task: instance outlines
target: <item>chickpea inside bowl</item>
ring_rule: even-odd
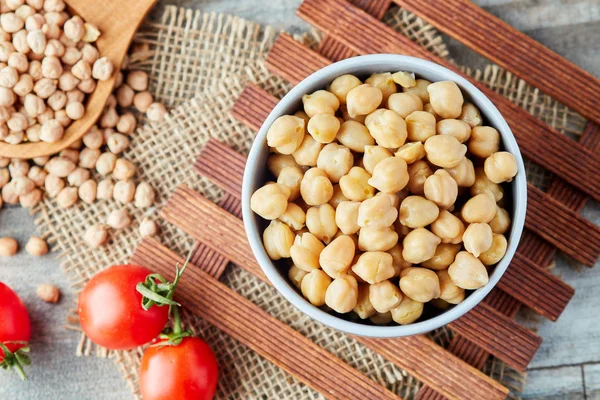
[[[303,80],[280,101],[263,124],[250,150],[243,181],[242,202],[245,230],[254,255],[270,281],[283,296],[314,319],[347,333],[375,337],[397,337],[425,333],[455,320],[477,305],[493,288],[504,274],[518,246],[525,218],[527,191],[524,165],[516,140],[497,108],[473,85],[452,71],[425,60],[397,55],[380,54],[351,58],[325,67]]]

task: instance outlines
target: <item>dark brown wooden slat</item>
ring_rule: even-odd
[[[400,6],[414,13],[450,36],[511,72],[600,125],[600,81],[591,74],[560,56],[532,38],[485,11],[470,0],[439,0],[434,2],[418,0],[393,0]]]
[[[296,84],[305,77],[319,69],[331,64],[331,61],[318,53],[307,48],[296,41],[290,36],[284,33],[280,33],[265,60],[265,65],[269,71],[282,77],[292,83]],[[293,65],[293,71],[290,71],[290,65]],[[297,51],[299,47],[303,51]],[[297,79],[300,75],[303,78]],[[294,79],[290,78],[297,77]]]
[[[186,301],[182,303],[194,313],[235,339],[252,349],[271,362],[297,378],[308,386],[321,393],[327,398],[344,400],[349,399],[361,400],[367,398],[400,399],[397,396],[369,379],[342,361],[231,289],[227,287],[198,267],[190,266],[185,275],[178,285],[178,296]],[[152,239],[145,239],[136,250],[132,258],[133,262],[145,265],[169,279],[173,279],[173,266],[177,263],[183,263],[183,259]],[[220,304],[215,308],[215,302]]]
[[[201,152],[208,152],[212,154],[227,154],[228,164],[222,163],[215,163],[207,157],[198,157],[193,168],[201,175],[206,177],[216,183],[218,182],[220,187],[237,198],[241,200],[241,191],[238,189],[241,188],[246,159],[244,156],[236,152],[229,153],[229,148],[223,145],[214,139],[210,139]],[[242,174],[234,173],[242,170]]]
[[[265,90],[253,84],[250,84],[245,87],[233,106],[230,112],[233,117],[251,127],[255,130],[258,131],[266,118],[277,102],[274,97],[270,96]],[[247,109],[252,108],[254,112],[239,114],[237,110]],[[274,99],[274,103],[270,101]]]
[[[600,158],[502,96],[496,93],[484,84],[462,73],[456,66],[430,52],[400,33],[343,0],[305,0],[298,10],[298,15],[315,26],[361,54],[384,53],[404,54],[427,59],[437,63],[459,74],[476,86],[493,102],[510,125],[524,155],[575,186],[600,202],[600,174],[595,173],[600,169]],[[286,70],[285,61],[280,59],[283,54],[271,54],[272,59],[278,59],[280,69]],[[299,69],[287,63],[288,75],[298,74]],[[311,58],[310,49],[302,48],[302,57]],[[580,179],[583,175],[588,179]]]
[[[405,342],[404,339],[385,340],[380,344],[368,342],[375,349],[381,349],[387,359],[401,368],[411,372],[418,379],[434,387],[449,398],[464,398],[470,393],[479,393],[486,399],[502,399],[506,397],[507,391],[502,385],[461,361],[439,346],[432,344],[431,340],[423,336],[416,336]],[[256,275],[269,284],[254,258],[246,239],[242,222],[202,196],[184,185],[178,187],[163,210],[162,215],[167,221],[176,225],[197,240],[202,242],[237,265]],[[427,349],[428,357],[424,360],[422,356],[423,349]],[[189,221],[204,221],[202,226]],[[363,342],[364,338],[356,337],[356,341]],[[463,382],[473,382],[467,387]]]

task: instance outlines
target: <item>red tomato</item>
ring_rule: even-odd
[[[28,312],[25,306],[16,293],[0,281],[0,341],[7,347],[10,352],[16,352],[17,350],[26,346],[26,344],[17,344],[8,342],[29,342],[31,333],[30,321]],[[0,347],[0,365],[4,360],[5,356],[4,352]]]
[[[178,345],[152,346],[146,350],[141,361],[140,378],[140,386],[143,400],[208,400],[212,399],[217,388],[218,376],[218,366],[214,353],[208,344],[199,338],[187,337]]]
[[[141,304],[143,296],[136,290],[136,285],[144,281],[151,271],[141,266],[129,265],[117,265],[109,268],[95,275],[85,286],[79,297],[78,311],[81,325],[86,335],[95,343],[109,349],[122,350],[131,349],[150,342],[160,334],[168,320],[168,306],[153,306],[148,310],[144,310]]]

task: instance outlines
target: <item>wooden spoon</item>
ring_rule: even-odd
[[[87,97],[85,115],[79,120],[75,121],[66,129],[63,137],[58,141],[53,143],[39,142],[28,142],[16,145],[0,142],[0,156],[5,157],[27,159],[54,154],[67,147],[80,138],[93,126],[101,115],[107,100],[113,89],[118,71],[126,54],[134,34],[145,17],[158,0],[65,0],[72,14],[81,16],[84,21],[96,25],[102,33],[96,43],[102,57],[108,57],[113,63],[116,71],[108,81],[98,81],[95,91]]]

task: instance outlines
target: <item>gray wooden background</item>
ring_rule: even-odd
[[[75,298],[59,268],[59,262],[53,253],[41,258],[33,258],[23,251],[13,258],[0,260],[0,281],[6,282],[18,292],[29,308],[34,331],[32,342],[34,365],[27,369],[31,379],[24,384],[12,375],[0,370],[0,398],[39,399],[102,399],[111,400],[130,398],[129,390],[111,360],[73,357],[79,336],[62,328],[68,311],[74,304]],[[559,258],[554,271],[578,291],[565,312],[555,324],[543,320],[538,329],[545,341],[532,363],[524,397],[532,399],[600,399],[600,326],[598,320],[600,305],[600,264],[596,268],[576,271],[563,259]],[[600,0],[475,0],[481,6],[600,78]],[[158,15],[165,4],[175,4],[210,11],[225,12],[295,32],[308,29],[308,25],[295,16],[295,10],[302,0],[161,0],[154,14]],[[0,236],[11,236],[17,238],[22,246],[35,231],[33,220],[24,209],[6,206],[0,213]],[[52,282],[63,290],[63,298],[58,305],[47,305],[35,297],[36,285],[44,282]],[[458,43],[450,41],[452,57],[461,63],[474,67],[486,62]],[[585,209],[585,215],[600,225],[600,206],[592,204]]]

